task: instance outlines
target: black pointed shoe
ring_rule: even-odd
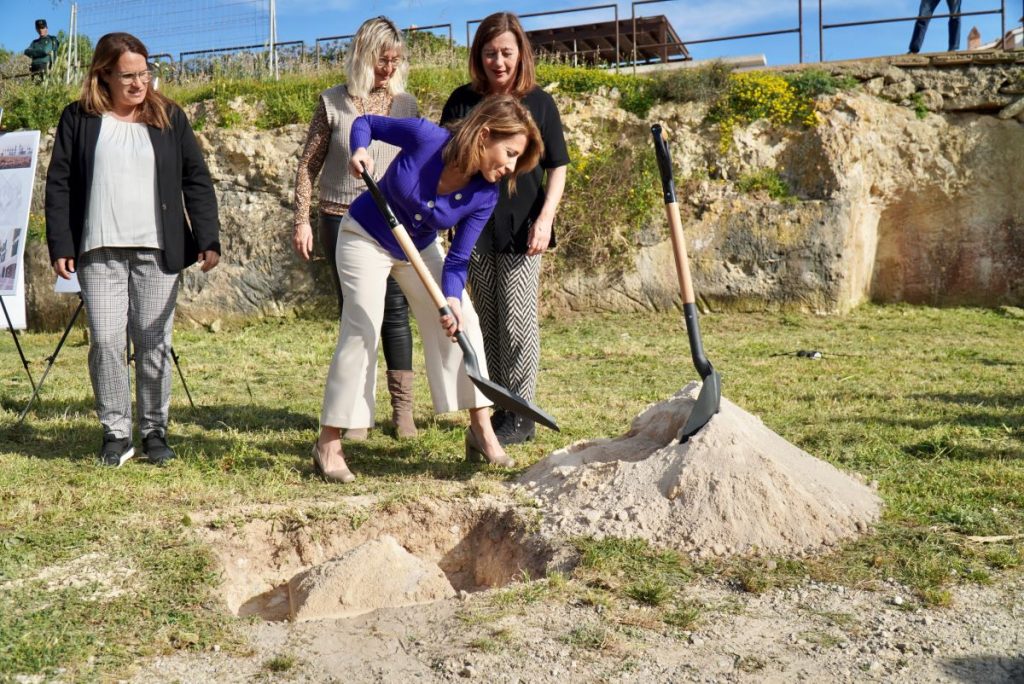
[[[536,430],[534,421],[530,419],[522,417],[516,414],[510,413],[508,417],[496,431],[496,435],[500,444],[506,445],[523,443],[534,439]]]

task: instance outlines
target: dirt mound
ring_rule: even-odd
[[[454,596],[455,591],[437,564],[422,560],[406,551],[393,537],[386,535],[377,539],[366,542],[334,559],[316,566],[289,581],[289,592],[292,620],[299,620],[353,617],[379,608],[414,605],[441,600]]]
[[[866,531],[880,513],[881,501],[870,487],[796,447],[766,427],[761,420],[723,398],[720,412],[683,445],[675,439],[692,409],[700,386],[693,382],[671,398],[644,409],[624,436],[575,444],[554,453],[528,470],[520,480],[530,494],[540,499],[547,511],[541,528],[546,535],[638,537],[699,556],[762,553],[789,555],[816,551]]]

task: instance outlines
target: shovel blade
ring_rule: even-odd
[[[479,390],[498,407],[515,413],[524,418],[528,418],[553,430],[560,431],[555,419],[541,409],[525,399],[514,394],[505,388],[476,373],[467,372],[470,379]]]
[[[679,435],[679,443],[685,442],[694,434],[704,427],[719,410],[721,398],[721,379],[717,371],[712,368],[710,374],[705,377],[696,402]]]

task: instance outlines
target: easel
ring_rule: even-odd
[[[47,364],[38,386],[33,383],[34,390],[32,396],[20,415],[17,423],[20,427],[42,388],[47,376],[77,319],[84,306],[84,301],[79,291],[78,294],[79,302],[60,339],[53,353],[46,358]],[[169,353],[177,369],[191,407],[194,411],[195,406],[180,365],[178,356],[172,345],[169,349]],[[131,336],[128,332],[126,353],[129,370],[129,384],[131,380],[130,367],[134,359],[134,355],[131,346]],[[26,361],[26,372],[28,368]],[[23,363],[25,360],[22,355]]]
[[[34,391],[36,389],[36,385],[30,371],[29,365],[22,348],[17,334],[2,296],[0,296],[0,307],[2,307],[8,328],[11,334],[25,370],[29,379]],[[1,115],[3,110],[0,110]]]

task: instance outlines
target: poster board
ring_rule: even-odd
[[[0,132],[0,293],[16,329],[24,329],[26,323],[25,308],[24,257],[30,210],[36,170],[40,137],[39,131],[18,131],[14,132]],[[0,326],[7,328],[7,322],[0,315]]]

